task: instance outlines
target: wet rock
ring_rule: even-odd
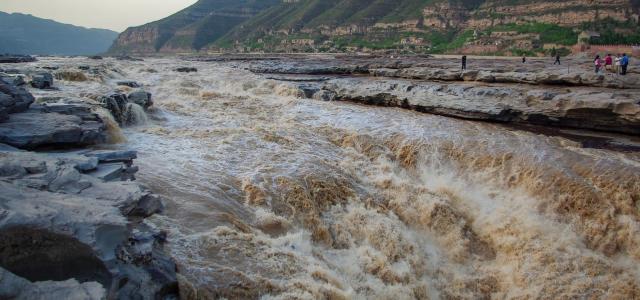
[[[104,58],[101,56],[95,55],[96,56],[91,56],[87,57],[90,59],[97,60],[101,60]]]
[[[144,60],[140,58],[135,58],[130,56],[126,56],[126,55],[124,56],[117,56],[116,58],[117,60],[126,61],[144,61]]]
[[[77,287],[83,287],[86,292],[101,299],[163,299],[167,297],[177,297],[177,282],[174,263],[162,248],[167,235],[153,229],[138,219],[162,210],[161,199],[131,182],[107,182],[78,171],[83,160],[91,159],[97,161],[97,157],[87,157],[79,154],[18,152],[0,152],[0,214],[0,269],[0,293],[0,297],[20,297],[26,292],[37,291],[34,285],[57,287],[62,299],[75,294]],[[94,299],[86,295],[76,299]]]
[[[110,111],[114,118],[119,124],[123,124],[126,120],[126,116],[127,106],[128,100],[126,95],[117,93],[115,93],[110,95],[101,97],[100,96],[99,101],[103,107]]]
[[[309,99],[314,97],[314,95],[320,91],[320,87],[318,85],[314,85],[304,84],[298,87],[304,96],[305,98],[309,98]]]
[[[133,88],[139,88],[140,86],[140,84],[135,81],[131,81],[127,80],[128,81],[118,81],[115,83],[119,86],[127,86]]]
[[[141,199],[136,205],[132,207],[126,215],[130,216],[139,217],[148,217],[154,214],[162,212],[164,208],[161,198],[156,195],[150,194],[141,198]]]
[[[532,90],[528,87],[508,86],[482,86],[464,83],[443,85],[433,82],[415,82],[397,79],[373,80],[361,78],[333,79],[324,84],[322,90],[332,92],[337,100],[347,100],[374,105],[402,107],[419,111],[468,119],[519,123],[587,129],[633,134],[640,134],[640,105],[635,104],[640,94],[634,92],[621,94],[610,91],[570,90],[559,91],[539,90]],[[504,77],[495,78],[493,74],[480,71],[476,77],[486,81],[504,80]],[[323,92],[314,99],[320,99],[328,92]],[[521,80],[530,80],[525,75]]]
[[[87,71],[91,69],[91,67],[87,65],[81,65],[83,66],[78,66],[79,71],[80,70]]]
[[[41,299],[72,299],[95,300],[100,300],[106,298],[106,292],[103,286],[96,282],[89,282],[81,283],[74,279],[70,279],[65,281],[45,281],[33,283],[26,279],[18,276],[10,272],[3,268],[0,268],[0,299],[14,299],[18,300]]]
[[[105,164],[100,164],[95,170],[88,173],[87,174],[91,176],[95,177],[104,181],[111,181],[120,180],[124,174],[127,168],[123,163],[107,163]]]
[[[33,76],[32,77],[31,86],[35,88],[41,89],[45,89],[52,88],[54,83],[53,75],[49,73],[40,73]]]
[[[11,114],[6,122],[0,124],[0,142],[22,149],[31,149],[46,146],[78,146],[102,143],[106,140],[105,130],[106,130],[104,123],[99,119],[96,121],[87,121],[76,115],[66,115],[58,113],[46,113],[36,110],[32,110],[20,113]]]
[[[333,92],[325,90],[320,90],[314,94],[312,98],[316,100],[327,101],[331,101],[335,100],[336,96],[337,95]]]
[[[124,150],[120,151],[104,150],[96,150],[94,151],[82,152],[82,155],[89,157],[95,157],[101,162],[122,162],[129,163],[137,158],[137,151],[132,151]]]
[[[0,74],[0,80],[1,80],[11,85],[18,87],[25,85],[26,83],[23,75],[9,74]]]
[[[24,151],[22,150],[17,148],[4,144],[0,143],[0,152],[15,152]]]
[[[151,106],[153,105],[152,96],[152,94],[147,92],[143,90],[136,90],[128,95],[128,102],[137,104],[145,109],[147,109]]]
[[[23,87],[18,87],[1,79],[0,80],[0,121],[4,113],[5,119],[8,117],[8,114],[22,112],[29,108],[29,107],[35,100],[33,96],[27,91]]]
[[[0,55],[0,63],[19,63],[32,62],[36,61],[36,58],[31,56],[25,55],[10,55],[6,54],[4,55]]]
[[[175,69],[176,72],[189,73],[194,72],[198,72],[197,68],[191,67],[182,67]]]

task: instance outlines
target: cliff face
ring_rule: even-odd
[[[200,49],[205,45],[218,39],[234,27],[254,16],[260,12],[278,3],[278,0],[201,0],[193,5],[173,15],[161,20],[137,27],[129,28],[119,36],[109,51],[111,54],[132,53],[178,52],[188,52]]]
[[[321,50],[320,43],[328,50],[340,50],[350,46],[380,48],[403,44],[401,38],[412,37],[411,42],[425,49],[433,39],[442,39],[442,35],[431,34],[441,32],[450,37],[472,30],[485,31],[497,26],[545,23],[576,30],[585,24],[601,22],[638,23],[638,8],[640,0],[572,0],[567,1],[497,0],[288,0],[249,0],[239,1],[217,0],[202,0],[192,6],[165,19],[139,27],[129,29],[122,34],[111,49],[111,53],[126,52],[163,52],[168,53],[225,48],[243,51],[297,51],[301,44],[306,46],[306,50]],[[391,37],[396,33],[397,41]]]
[[[565,26],[578,26],[584,23],[597,21],[599,19],[610,18],[614,20],[624,22],[629,20],[638,21],[638,13],[636,8],[629,0],[589,0],[551,1],[518,1],[514,4],[509,5],[510,1],[500,0],[488,1],[473,13],[466,26],[476,28],[484,28],[496,25],[513,23],[534,22],[550,23]]]

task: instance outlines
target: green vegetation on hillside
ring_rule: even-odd
[[[640,24],[630,21],[626,22],[622,22],[609,18],[595,22],[583,24],[582,29],[597,31],[601,36],[590,41],[593,44],[640,44]]]
[[[500,25],[492,28],[488,31],[515,31],[519,33],[535,33],[540,34],[540,39],[542,43],[552,43],[564,45],[573,45],[577,43],[578,33],[571,28],[563,27],[555,24],[539,23],[528,23],[526,24],[512,24]]]

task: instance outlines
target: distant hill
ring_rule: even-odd
[[[619,44],[640,44],[639,8],[640,0],[419,0],[249,0],[240,1],[220,0],[202,0],[192,6],[168,18],[128,30],[120,36],[112,48],[112,52],[174,52],[211,51],[318,52],[377,51],[391,50],[415,53],[435,53],[458,52],[527,55],[541,55],[558,48],[566,51],[585,38],[580,32],[598,32],[587,37],[584,43]]]
[[[0,53],[23,54],[50,55],[89,55],[102,53],[106,52],[117,37],[118,33],[114,31],[102,29],[90,29],[67,24],[58,23],[52,20],[44,19],[25,14],[15,13],[11,14],[0,12]]]
[[[201,0],[191,6],[164,19],[141,26],[128,29],[119,36],[110,51],[111,54],[128,53],[177,52],[198,50],[225,35],[232,29],[266,9],[278,4],[281,0]]]

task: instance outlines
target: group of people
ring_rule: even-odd
[[[604,60],[598,54],[594,60],[595,70],[596,74],[600,74],[602,71],[603,65],[605,70],[610,72],[614,72],[621,75],[626,75],[629,63],[629,58],[626,53],[621,55],[619,54],[614,58],[611,54],[607,54]]]
[[[607,54],[604,60],[598,54],[594,60],[595,70],[596,74],[600,74],[603,68],[610,72],[614,72],[621,75],[626,75],[627,73],[629,62],[629,58],[626,53],[621,55],[619,54],[614,58],[611,54]],[[462,70],[466,70],[467,66],[467,56],[465,55],[461,57]],[[560,55],[556,55],[554,65],[560,65]],[[526,57],[522,57],[522,63],[526,63]]]

